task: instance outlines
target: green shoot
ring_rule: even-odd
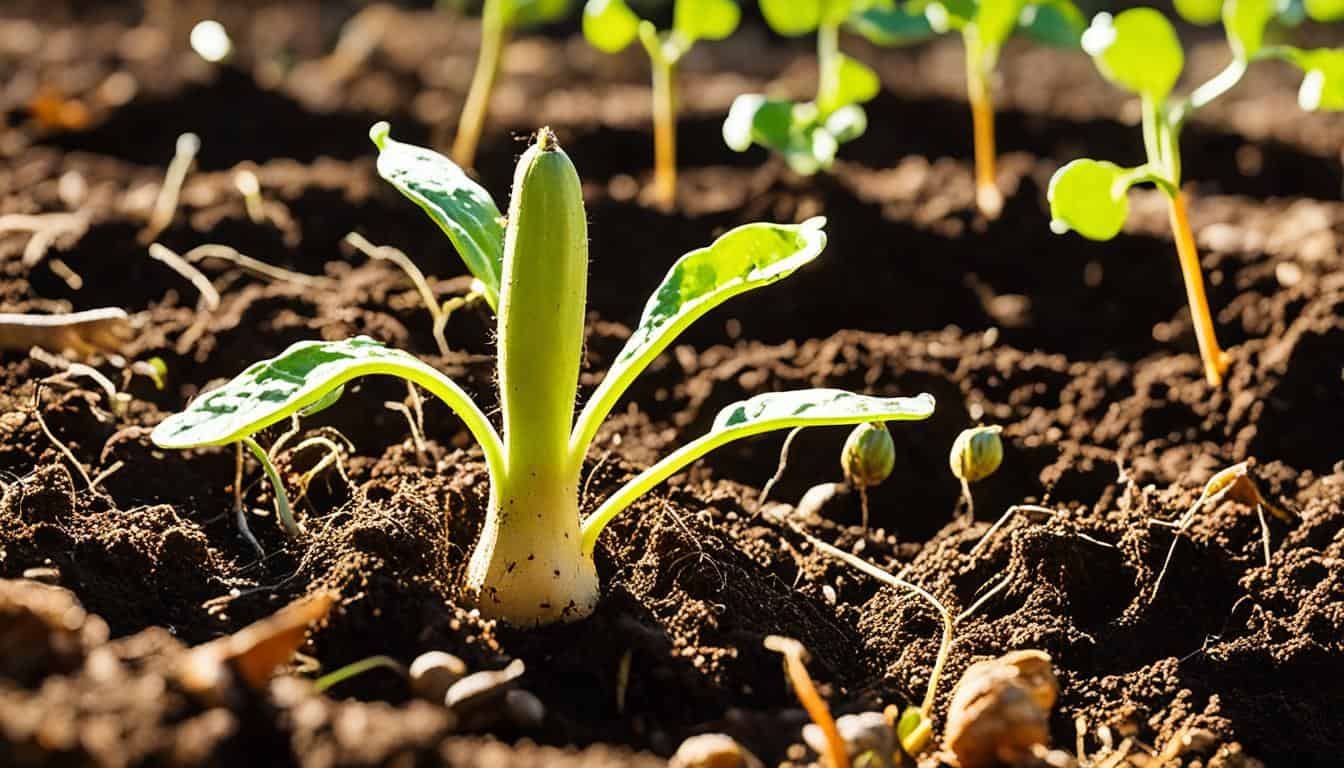
[[[494,85],[498,75],[509,37],[513,29],[555,22],[563,18],[569,11],[571,0],[485,0],[482,12],[481,39],[477,61],[451,152],[454,161],[463,168],[473,168]]]
[[[1181,186],[1180,132],[1187,116],[1237,85],[1251,62],[1274,58],[1298,66],[1305,74],[1298,100],[1305,110],[1344,110],[1344,49],[1305,50],[1286,46],[1264,46],[1265,28],[1275,15],[1274,0],[1229,0],[1220,8],[1233,61],[1214,78],[1194,89],[1187,98],[1174,98],[1171,94],[1184,66],[1184,55],[1174,28],[1161,13],[1150,8],[1135,8],[1116,15],[1098,14],[1084,35],[1082,44],[1106,79],[1140,97],[1146,164],[1126,169],[1107,162],[1088,159],[1075,160],[1054,173],[1049,189],[1053,231],[1062,233],[1071,229],[1092,240],[1109,240],[1119,233],[1128,215],[1127,190],[1135,184],[1150,182],[1167,194],[1170,220],[1206,378],[1210,386],[1219,387],[1231,359],[1218,344],[1205,292],[1197,251]]]
[[[385,655],[374,655],[344,666],[326,674],[313,681],[313,689],[318,692],[323,692],[342,682],[370,671],[381,668],[392,670],[405,679],[408,673],[406,667],[397,660]]]
[[[934,33],[960,32],[965,47],[967,91],[972,114],[977,206],[984,215],[994,218],[1002,211],[1003,199],[996,181],[996,157],[992,83],[1002,47],[1010,36],[1019,29],[1040,43],[1077,48],[1086,21],[1071,0],[914,0],[903,5],[880,3],[865,11],[852,27],[873,42],[886,45],[914,42]]]
[[[659,206],[672,207],[676,194],[676,71],[679,62],[699,39],[721,40],[732,34],[740,21],[740,9],[734,0],[676,0],[674,7],[673,29],[661,33],[651,22],[639,18],[624,0],[588,0],[583,11],[583,33],[593,46],[607,53],[615,53],[627,47],[638,37],[651,61],[655,154],[654,193]]]
[[[599,427],[635,378],[695,320],[731,297],[781,280],[819,256],[827,242],[821,218],[795,225],[751,224],[740,226],[677,261],[647,304],[637,328],[578,416],[574,417],[583,340],[588,264],[586,219],[577,171],[545,128],[519,162],[502,242],[473,244],[503,254],[498,313],[499,381],[503,429],[501,434],[464,390],[440,372],[410,355],[363,337],[335,342],[299,342],[274,358],[256,363],[218,389],[204,394],[154,429],[153,442],[168,449],[248,442],[251,435],[300,411],[311,412],[335,403],[347,381],[367,375],[391,375],[424,388],[453,409],[482,448],[492,485],[487,518],[468,565],[465,591],[485,615],[525,626],[581,618],[592,612],[599,597],[593,554],[603,528],[641,496],[717,447],[764,432],[798,427],[925,419],[933,413],[933,397],[879,398],[830,389],[767,393],[725,407],[708,432],[641,472],[580,521],[579,482],[583,462]],[[384,128],[374,134],[384,155],[419,158],[397,171],[404,190],[443,190],[445,173],[455,180],[462,171],[432,152],[393,143]],[[433,194],[415,198],[451,235],[474,231],[480,207]]]
[[[795,102],[752,93],[736,97],[723,126],[725,144],[735,151],[744,152],[754,144],[763,146],[780,154],[795,173],[811,175],[831,167],[840,145],[860,137],[867,129],[867,116],[861,105],[875,97],[880,89],[880,82],[875,72],[866,65],[839,52],[838,45],[840,28],[854,14],[869,8],[874,0],[760,0],[761,11],[770,27],[783,36],[798,36],[815,33],[817,37],[818,87],[815,98],[807,102]]]

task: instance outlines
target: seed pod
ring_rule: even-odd
[[[995,426],[980,426],[962,431],[955,440],[950,453],[950,464],[953,474],[964,482],[977,482],[993,474],[1000,466],[1003,456],[1003,448],[1000,436],[1001,427]]]
[[[883,482],[891,473],[894,466],[895,454],[894,442],[884,423],[870,422],[859,425],[851,432],[844,445],[841,456],[841,466],[847,480],[855,486],[870,487]]]

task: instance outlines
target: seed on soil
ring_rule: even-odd
[[[509,721],[520,729],[531,730],[540,728],[545,721],[546,711],[544,703],[536,696],[528,691],[520,689],[513,689],[506,692],[504,696],[504,708]]]
[[[525,671],[525,663],[520,659],[516,659],[503,669],[481,671],[465,676],[448,688],[443,703],[457,714],[466,730],[474,730],[491,725],[505,714],[505,697]]]
[[[1058,684],[1052,669],[1050,657],[1042,651],[1024,650],[1012,652],[996,659],[976,663],[968,669],[954,691],[946,723],[945,746],[956,756],[962,768],[988,768],[1004,763],[1013,764],[1027,758],[1035,747],[1048,744],[1050,712],[1058,695]]]
[[[693,736],[683,741],[668,763],[669,768],[763,768],[763,764],[757,757],[731,737],[717,732]]]
[[[897,748],[896,731],[880,712],[865,712],[842,716],[836,720],[836,727],[845,744],[853,765],[866,765],[872,768],[893,768],[896,764],[893,758]],[[825,735],[819,727],[810,723],[803,728],[803,739],[817,754],[823,754],[827,746]]]
[[[415,658],[409,668],[408,676],[412,690],[417,697],[431,702],[442,703],[449,689],[467,674],[466,666],[457,656],[441,651],[430,651],[421,654]]]
[[[806,520],[814,517],[819,518],[834,519],[841,509],[847,505],[849,496],[852,492],[849,486],[843,483],[822,483],[808,489],[797,504],[795,514],[799,518]]]

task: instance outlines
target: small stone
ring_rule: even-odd
[[[476,730],[495,724],[504,713],[504,697],[525,670],[525,663],[521,660],[515,660],[502,670],[491,670],[478,672],[465,676],[451,686],[445,694],[444,702],[460,718],[464,730]]]
[[[954,691],[946,723],[945,743],[963,768],[987,768],[1004,763],[1015,764],[1033,753],[1036,747],[1048,744],[1050,711],[1057,697],[1058,685],[1047,654],[1034,650],[1014,651],[997,659],[975,663],[968,669]]]
[[[668,763],[669,768],[763,768],[761,761],[736,741],[725,734],[709,733],[690,737],[683,742]]]
[[[410,666],[408,674],[412,690],[416,696],[424,700],[442,704],[449,689],[467,674],[466,665],[457,656],[441,651],[429,651],[416,657]]]
[[[529,730],[539,729],[545,721],[546,711],[544,703],[536,696],[528,691],[520,689],[513,689],[506,692],[504,696],[504,708],[509,721],[519,728]]]

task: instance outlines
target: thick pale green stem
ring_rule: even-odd
[[[580,547],[577,493],[580,465],[568,450],[582,349],[588,260],[586,222],[579,179],[573,165],[546,128],[517,165],[506,233],[503,277],[499,315],[499,381],[504,427],[505,469],[494,487],[485,525],[468,568],[467,585],[485,615],[525,625],[581,618],[592,611],[598,595],[595,567]]]
[[[838,25],[822,24],[818,29],[818,88],[816,102],[823,114],[827,114],[832,109],[839,90],[839,84]]]
[[[287,493],[284,487],[283,480],[265,452],[252,437],[244,437],[239,441],[248,448],[261,465],[272,488],[277,516],[289,536],[296,537],[300,535],[302,531],[293,516]]]
[[[464,168],[472,168],[487,114],[493,87],[497,77],[508,36],[508,25],[505,16],[505,0],[485,0],[481,26],[481,42],[476,65],[451,152],[452,160]]]

